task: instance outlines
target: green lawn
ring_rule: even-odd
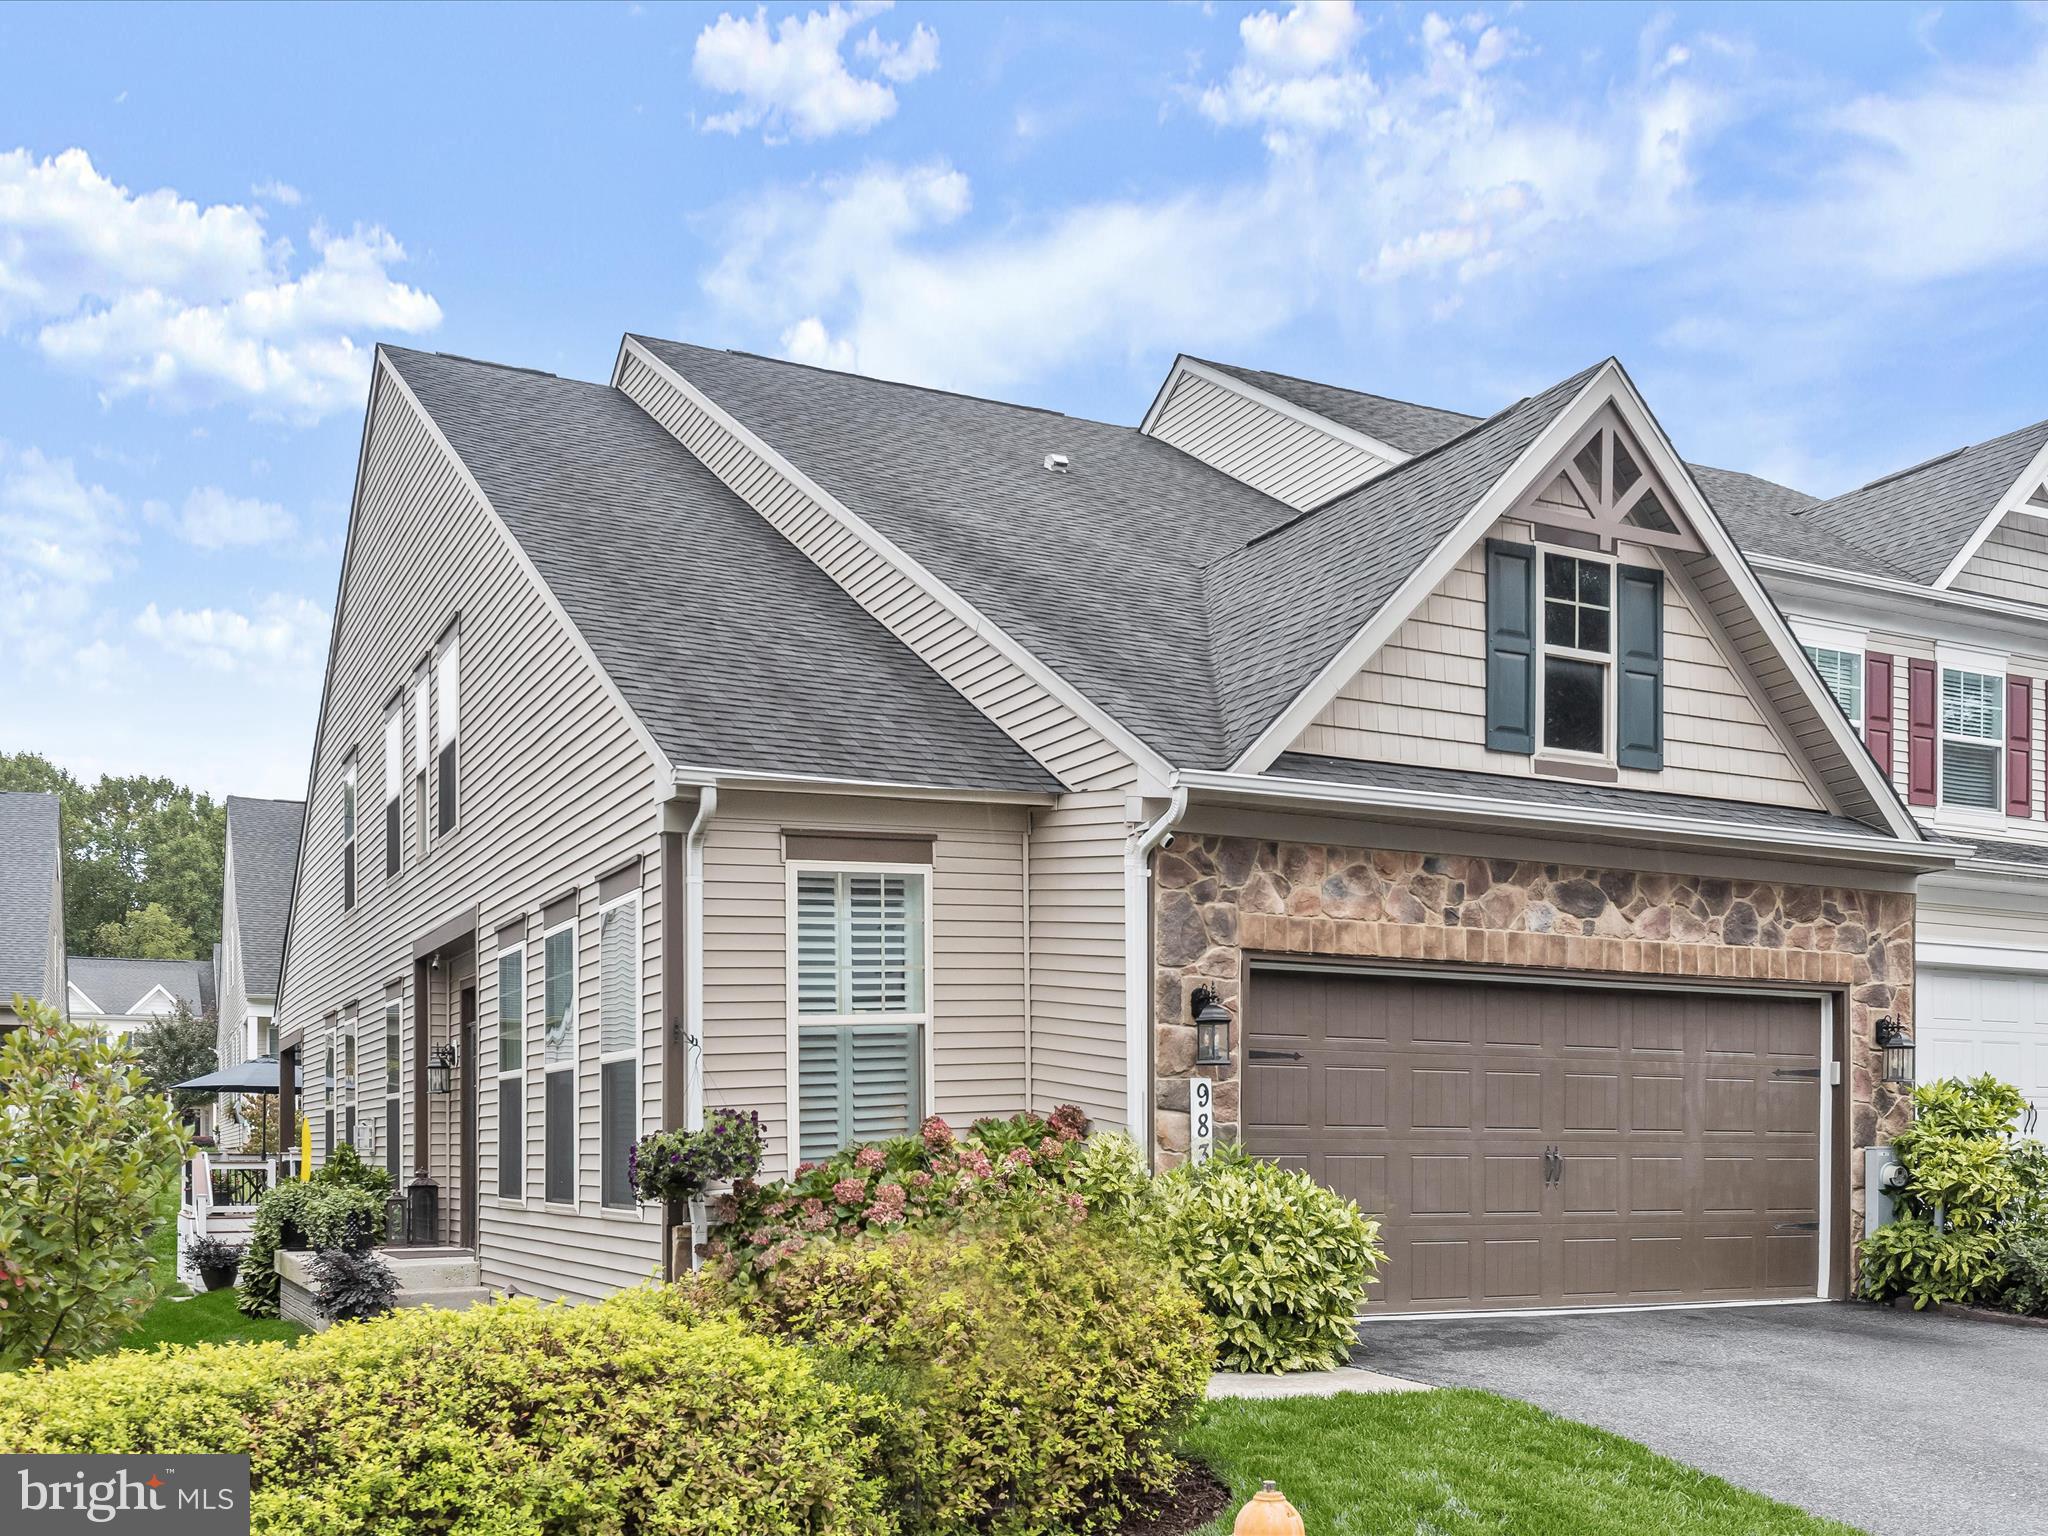
[[[1275,1480],[1315,1536],[1639,1536],[1851,1536],[1852,1529],[1742,1490],[1605,1431],[1554,1416],[1523,1403],[1474,1390],[1211,1403],[1188,1435],[1186,1449],[1231,1485],[1235,1498],[1204,1536],[1227,1533],[1237,1510],[1265,1479]]]
[[[148,1349],[164,1344],[188,1344],[206,1342],[235,1342],[297,1338],[306,1331],[299,1325],[276,1318],[247,1318],[236,1309],[237,1292],[231,1287],[216,1292],[195,1294],[176,1275],[176,1228],[180,1186],[175,1180],[158,1208],[162,1219],[149,1245],[160,1291],[159,1300],[146,1312],[137,1327],[120,1337],[114,1348],[121,1350]]]

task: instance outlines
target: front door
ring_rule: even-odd
[[[478,1241],[477,1063],[477,988],[470,984],[462,989],[460,997],[460,1041],[462,1168],[460,1245],[473,1249]]]

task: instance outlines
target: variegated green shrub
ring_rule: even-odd
[[[1384,1257],[1377,1221],[1306,1175],[1247,1155],[1237,1143],[1224,1143],[1202,1165],[1184,1164],[1157,1178],[1142,1229],[1146,1240],[1203,1304],[1215,1328],[1218,1362],[1223,1369],[1268,1372],[1326,1368],[1345,1363],[1355,1342],[1355,1313]]]

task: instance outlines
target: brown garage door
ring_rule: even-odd
[[[1817,1000],[1275,970],[1254,971],[1248,996],[1243,1135],[1252,1151],[1305,1170],[1382,1218],[1389,1259],[1369,1308],[1400,1311],[1723,1300],[1814,1295],[1819,1255],[1820,1006]]]

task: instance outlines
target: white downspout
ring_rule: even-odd
[[[1139,828],[1126,841],[1124,868],[1125,916],[1124,930],[1126,1015],[1126,1115],[1129,1132],[1150,1163],[1153,1151],[1150,1068],[1151,1012],[1151,949],[1149,928],[1151,855],[1185,813],[1190,791],[1176,780],[1167,809],[1156,820]]]
[[[685,907],[686,911],[684,1009],[686,1066],[685,1081],[685,1129],[694,1131],[702,1129],[704,1121],[704,1006],[703,983],[704,959],[704,843],[710,821],[718,805],[718,793],[714,784],[701,785],[696,812],[685,836]],[[700,1251],[708,1234],[706,1206],[702,1199],[690,1202],[690,1267],[698,1268]]]

